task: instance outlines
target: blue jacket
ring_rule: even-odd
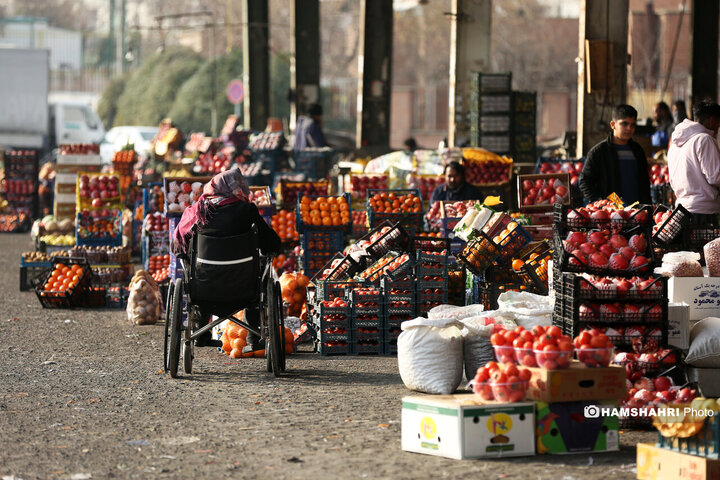
[[[294,150],[299,150],[316,147],[324,147],[328,145],[320,126],[314,119],[306,116],[299,116],[295,136]]]

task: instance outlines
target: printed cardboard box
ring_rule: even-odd
[[[579,362],[573,361],[568,369],[554,370],[548,370],[537,367],[530,367],[531,379],[526,398],[530,400],[549,402],[572,402],[590,400],[618,400],[624,398],[627,394],[625,379],[625,371],[622,367],[614,366],[603,368],[590,368]]]
[[[668,282],[668,286],[669,302],[674,303],[686,302],[689,307],[689,320],[699,320],[708,317],[720,317],[720,277],[671,277]]]
[[[686,351],[689,347],[689,332],[690,328],[689,311],[689,304],[684,303],[669,303],[668,308],[668,344]]]
[[[534,403],[482,404],[474,394],[461,394],[457,395],[427,396],[413,396],[402,398],[402,450],[457,459],[482,458],[492,458],[534,455]]]
[[[716,480],[720,478],[720,460],[685,454],[662,448],[649,444],[639,443],[637,447],[637,479],[642,480]]]
[[[536,402],[536,453],[541,454],[557,454],[599,452],[615,451],[619,450],[619,422],[617,416],[600,417],[593,414],[592,407],[599,406],[614,408],[618,407],[616,401],[597,402],[593,401],[554,403]]]

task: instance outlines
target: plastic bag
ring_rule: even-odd
[[[663,275],[679,277],[700,277],[704,276],[701,264],[699,262],[700,258],[700,254],[696,252],[679,251],[668,253],[663,256],[663,262],[661,266],[660,271]]]
[[[498,300],[499,311],[513,313],[517,325],[522,326],[528,330],[537,325],[544,326],[550,326],[552,323],[552,315],[554,306],[553,299],[548,296],[539,295],[526,292],[520,292],[508,291],[499,295]]]
[[[146,280],[142,279],[133,284],[130,289],[127,307],[128,320],[137,325],[151,324],[155,324],[160,316],[160,306],[158,296],[149,283]]]
[[[434,394],[449,394],[455,391],[462,381],[463,371],[463,339],[461,333],[462,323],[452,319],[428,319],[420,317],[401,324],[402,331],[398,338],[398,366],[401,377],[406,387],[412,390]]]
[[[714,277],[720,276],[720,237],[707,243],[704,247],[704,254],[707,267],[709,272],[709,276]]]
[[[430,319],[451,319],[462,320],[460,319],[471,317],[482,314],[484,311],[484,306],[480,304],[473,305],[468,305],[463,307],[452,305],[439,305],[429,310],[427,316]]]
[[[463,327],[462,331],[463,339],[463,359],[465,375],[465,379],[473,380],[478,368],[484,366],[487,362],[495,360],[494,351],[490,342],[490,337],[495,330],[500,326],[507,329],[513,329],[517,326],[514,321],[508,318],[501,311],[489,311],[481,315],[470,317],[462,320]]]

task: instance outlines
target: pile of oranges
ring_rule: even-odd
[[[81,265],[77,265],[68,266],[62,263],[57,263],[51,275],[45,284],[42,290],[49,292],[66,292],[76,287],[84,275],[84,270]]]
[[[295,212],[288,210],[281,210],[271,217],[271,227],[283,241],[288,240],[299,240],[298,232],[296,231],[295,216]]]
[[[418,213],[422,211],[422,204],[420,199],[415,195],[410,193],[406,194],[396,194],[392,192],[382,192],[374,195],[368,199],[369,205],[373,212],[378,213]]]
[[[302,223],[309,226],[349,226],[351,217],[349,205],[345,197],[335,197],[331,196],[312,199],[308,196],[303,196],[300,202],[300,213]]]

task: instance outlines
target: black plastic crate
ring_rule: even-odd
[[[524,262],[519,271],[517,273],[525,284],[533,287],[540,295],[548,295],[548,273],[547,260],[552,259],[553,249],[547,241],[541,241],[519,258]]]
[[[326,178],[333,166],[333,151],[327,147],[322,149],[307,149],[294,152],[295,173],[296,172],[305,174],[306,178],[312,180]]]
[[[639,207],[635,212],[626,219],[612,218],[605,220],[600,220],[583,217],[581,213],[576,209],[563,204],[554,204],[553,217],[553,222],[556,232],[562,235],[567,235],[568,231],[584,231],[596,229],[608,229],[614,233],[623,232],[627,230],[634,229],[639,226],[647,228],[649,233],[652,223],[652,207],[647,205]],[[574,218],[567,218],[572,211],[575,216]],[[612,217],[612,213],[608,216]]]
[[[500,248],[484,231],[478,231],[476,237],[468,241],[462,251],[458,252],[456,255],[457,260],[461,263],[471,272],[476,275],[483,275],[484,271],[500,256]]]
[[[341,281],[317,281],[316,286],[319,298],[322,300],[331,300],[337,297],[343,298],[347,295],[347,291],[363,286],[362,282],[357,282],[353,280],[345,280]]]
[[[401,224],[392,222],[388,220],[381,223],[369,231],[367,235],[363,236],[358,242],[367,241],[371,243],[365,247],[366,254],[374,259],[378,259],[391,251],[398,251],[407,252],[410,241],[410,236]],[[379,235],[376,235],[384,229],[387,230]]]
[[[448,238],[447,244],[448,248],[440,251],[435,251],[415,250],[415,261],[420,264],[447,264],[450,250],[450,243]]]
[[[447,237],[416,236],[412,238],[412,245],[411,250],[416,252],[419,250],[426,252],[435,252],[450,251],[452,239]]]
[[[343,250],[344,246],[344,232],[337,230],[312,230],[308,228],[304,233],[300,235],[300,242],[302,249],[306,252],[328,252],[334,254]]]
[[[408,233],[421,231],[423,227],[423,208],[422,197],[419,189],[367,189],[366,210],[367,208],[369,225],[372,229],[387,220],[401,225]],[[371,208],[369,200],[376,194],[381,194],[384,193],[397,195],[406,195],[411,194],[419,199],[419,212],[394,213],[388,212],[376,212]]]
[[[352,291],[352,307],[351,307],[353,318],[355,318],[366,315],[373,315],[379,318],[382,318],[384,300],[384,296],[380,288],[377,288],[377,294],[361,294],[362,289],[356,289]]]
[[[43,281],[39,283],[35,289],[36,294],[41,303],[44,308],[71,308],[83,306],[85,299],[86,291],[92,279],[92,272],[86,259],[82,258],[68,258],[52,258],[52,268],[47,272]],[[76,286],[64,291],[46,290],[45,286],[56,266],[59,262],[67,266],[74,265],[81,265],[83,273]]]
[[[306,195],[301,192],[298,193],[296,209],[296,229],[298,233],[304,233],[306,230],[343,232],[349,234],[352,230],[352,210],[351,201],[349,193],[346,193],[340,196],[326,195]],[[331,225],[313,225],[307,224],[302,221],[301,208],[302,199],[307,197],[312,201],[323,198],[333,197],[338,198],[342,197],[347,202],[348,210],[350,217],[349,224],[337,226]]]
[[[336,355],[351,355],[351,344],[348,342],[337,342],[333,341],[323,342],[319,340],[316,343],[316,350],[319,354],[323,356]]]
[[[427,276],[434,277],[438,276],[445,277],[448,275],[448,264],[447,262],[443,264],[437,263],[420,263],[416,265],[414,270],[416,278],[419,280]]]
[[[536,293],[532,288],[519,283],[509,284],[503,284],[487,283],[480,281],[475,278],[473,281],[473,303],[484,305],[485,310],[496,310],[498,307],[497,299],[500,294],[506,291],[527,291],[531,293]]]
[[[323,271],[324,267],[333,257],[333,253],[329,252],[317,252],[313,253],[307,253],[300,256],[300,266],[301,268],[307,276],[313,278]]]
[[[658,227],[654,232],[652,236],[652,241],[658,245],[668,246],[679,237],[684,228],[691,219],[691,214],[679,203],[672,212]],[[657,207],[655,214],[659,213],[665,207]]]
[[[574,273],[561,273],[560,276],[554,278],[555,285],[560,286],[561,290],[555,289],[564,296],[580,300],[623,302],[634,301],[662,301],[668,298],[668,293],[667,289],[668,277],[656,275],[651,275],[643,278],[650,281],[639,290],[637,287],[626,290],[622,290],[618,291],[616,287],[599,288],[591,283],[581,275]]]
[[[369,328],[374,329],[378,329],[382,328],[384,323],[382,310],[371,312],[353,313],[351,324],[352,330],[355,331],[359,328],[367,329]]]
[[[351,344],[351,355],[367,354],[384,355],[384,344],[380,335],[376,338],[369,338],[356,341]]]
[[[378,285],[383,277],[387,277],[391,279],[396,279],[403,278],[411,274],[413,263],[412,258],[407,254],[398,253],[392,256],[392,252],[381,259],[374,262],[356,276],[357,279],[372,285]],[[404,259],[390,271],[389,266],[398,259]]]
[[[491,264],[481,275],[474,275],[474,278],[478,278],[478,280],[487,283],[512,283],[517,282],[517,273],[513,271],[510,265],[501,265]]]
[[[43,262],[41,263],[27,263],[20,266],[20,291],[28,291],[36,287],[47,278],[48,275],[53,265],[49,262]]]
[[[511,91],[512,81],[512,73],[493,73],[473,72],[471,75],[471,88],[472,96],[476,96],[481,93],[507,93]]]
[[[427,277],[418,278],[417,284],[417,288],[418,292],[427,289],[441,289],[446,290],[449,288],[448,279],[447,268],[446,273],[440,276],[433,276],[428,280],[423,279]]]
[[[362,270],[362,266],[350,256],[342,253],[337,253],[313,276],[311,276],[311,282],[316,284],[322,281],[326,282],[333,281],[350,281],[354,275]],[[324,273],[327,269],[327,274]]]
[[[707,225],[689,225],[684,229],[683,240],[683,245],[691,251],[699,251],[703,255],[703,248],[705,244],[720,237],[720,226],[709,224]]]
[[[647,226],[640,225],[621,233],[629,240],[635,234],[643,234],[646,240],[647,245],[643,255],[647,260],[647,264],[641,267],[631,268],[624,270],[618,270],[610,268],[602,268],[589,265],[570,252],[566,251],[564,247],[564,242],[566,239],[566,235],[560,234],[556,229],[553,241],[553,256],[554,266],[565,272],[589,273],[606,276],[622,276],[626,277],[650,275],[657,264],[654,251]],[[592,230],[584,233],[589,234],[598,230]]]
[[[397,339],[392,340],[387,342],[384,342],[383,351],[384,355],[397,355]]]

